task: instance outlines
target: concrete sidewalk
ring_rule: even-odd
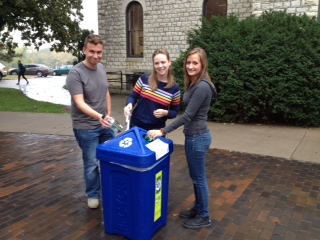
[[[263,155],[295,160],[306,161],[320,163],[320,128],[306,128],[271,125],[228,124],[209,122],[209,126],[213,137],[212,148]],[[0,132],[16,132],[44,134],[63,135],[73,135],[70,114],[64,114],[19,113],[9,112],[0,112]],[[125,126],[125,120],[123,114],[123,109],[127,96],[124,95],[112,94],[113,117]],[[184,144],[184,137],[182,127],[172,133],[168,134],[168,138],[172,139],[175,144]],[[173,121],[169,119],[168,124]]]

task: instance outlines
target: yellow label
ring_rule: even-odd
[[[155,207],[154,218],[154,222],[160,218],[161,217],[162,199],[162,170],[155,175]]]

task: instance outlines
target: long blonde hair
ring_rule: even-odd
[[[191,77],[188,74],[186,69],[186,65],[188,57],[193,54],[198,54],[202,65],[202,69],[197,80],[193,83],[192,84],[195,85],[200,81],[204,79],[207,79],[210,84],[215,88],[214,84],[212,82],[210,77],[208,73],[208,61],[206,53],[202,48],[195,48],[191,50],[190,50],[187,54],[184,61],[184,87],[186,92],[188,88],[191,87]]]
[[[158,87],[158,85],[157,72],[155,71],[154,64],[154,59],[156,55],[160,54],[164,54],[167,58],[168,61],[171,61],[170,56],[167,50],[163,48],[161,49],[159,49],[155,50],[152,56],[153,70],[153,71],[149,77],[148,82],[149,85],[154,92]],[[172,71],[172,66],[171,64],[168,70],[167,78],[167,82],[168,80],[166,87],[165,85],[165,89],[168,89],[174,86],[175,82],[175,80]]]

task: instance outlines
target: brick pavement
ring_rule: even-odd
[[[207,240],[228,239],[242,240],[247,239],[282,239],[293,240],[320,239],[320,164],[301,162],[272,157],[217,150],[212,148],[208,154],[207,175],[210,186],[210,204],[211,216],[213,224],[211,228],[195,229],[187,229],[182,226],[183,219],[179,218],[178,214],[181,209],[191,206],[193,201],[193,191],[186,164],[183,146],[174,145],[175,149],[171,157],[170,181],[168,211],[168,223],[154,235],[154,240],[207,239]],[[82,173],[82,164],[81,155],[73,136],[63,136],[11,133],[0,133],[0,239],[59,239],[125,239],[119,236],[104,234],[102,209],[92,210],[87,208]]]

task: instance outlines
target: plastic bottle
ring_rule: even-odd
[[[119,122],[114,119],[111,119],[110,122],[112,124],[111,128],[117,133],[120,133],[122,131],[123,127]]]

